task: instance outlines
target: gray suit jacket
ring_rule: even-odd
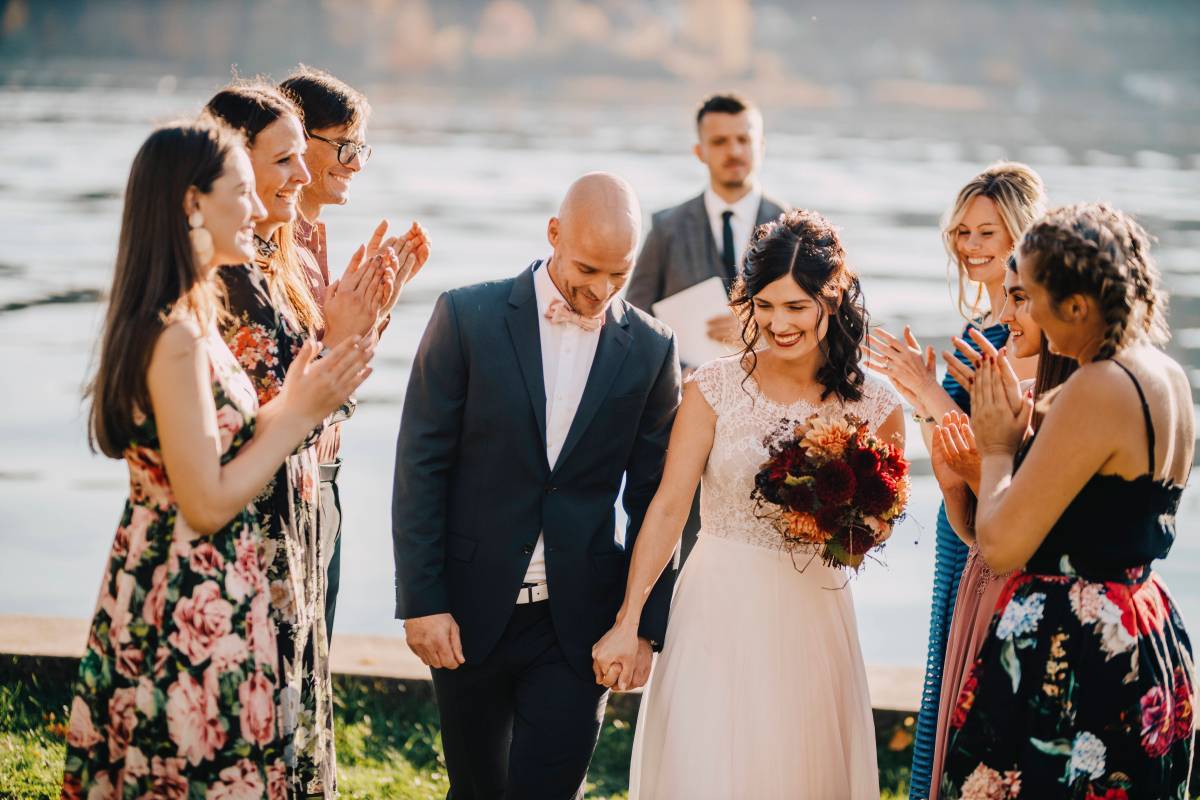
[[[684,203],[653,214],[651,228],[644,243],[626,291],[626,301],[650,314],[652,304],[712,277],[725,278],[725,269],[721,261],[719,248],[713,237],[702,194]],[[762,224],[778,217],[787,207],[763,194],[755,224]]]

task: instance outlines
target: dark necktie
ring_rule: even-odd
[[[726,273],[726,280],[727,286],[731,286],[736,276],[736,264],[737,260],[735,250],[731,220],[734,212],[726,209],[722,214],[723,225],[722,234],[723,243],[722,260]]]

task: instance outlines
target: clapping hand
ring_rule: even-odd
[[[939,470],[943,467],[969,486],[973,492],[978,492],[981,472],[981,460],[969,419],[966,414],[959,411],[944,414],[940,425],[935,426],[932,438],[934,467],[940,483],[944,484],[949,476],[939,474]]]
[[[354,253],[341,278],[331,284],[326,293],[323,311],[325,319],[325,334],[323,342],[327,347],[334,347],[346,338],[361,335],[373,328],[379,317],[379,312],[392,290],[393,278],[388,266],[395,263],[395,254],[387,248],[367,258],[368,246],[363,244]]]
[[[374,354],[375,337],[366,337],[354,337],[344,340],[324,358],[315,359],[319,347],[314,340],[307,340],[298,352],[288,370],[278,399],[300,417],[310,421],[310,427],[314,427],[340,406],[372,372],[368,365]]]
[[[1034,405],[1032,391],[1022,394],[1019,381],[1011,365],[1005,357],[1007,348],[1003,348],[994,356],[984,356],[979,361],[971,388],[971,422],[977,442],[977,449],[983,455],[1015,452],[1028,429]]]
[[[393,283],[380,311],[380,320],[389,316],[399,299],[403,289],[420,271],[428,260],[431,250],[430,240],[427,233],[417,222],[413,222],[411,227],[402,238],[394,237],[388,240],[389,246],[395,254],[395,265],[393,271]],[[386,222],[381,223],[386,227]]]
[[[913,334],[910,326],[905,326],[902,341],[884,329],[878,328],[868,335],[868,367],[886,376],[904,399],[920,412],[924,413],[923,397],[930,387],[937,387],[936,359],[932,345],[923,349]]]
[[[948,351],[943,351],[942,356],[947,366],[949,372],[962,387],[969,388],[973,382],[975,370],[982,358],[998,356],[999,352],[979,329],[971,327],[968,333],[974,343],[978,346],[978,350],[965,340],[959,337],[953,337],[952,341],[958,351],[969,363],[965,364]]]

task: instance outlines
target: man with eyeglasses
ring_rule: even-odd
[[[371,159],[372,149],[365,141],[366,122],[371,108],[363,95],[330,74],[302,65],[278,87],[295,101],[303,112],[309,145],[304,156],[312,181],[302,189],[295,226],[295,239],[301,262],[305,265],[314,297],[322,307],[330,284],[326,231],[320,215],[324,206],[348,203],[350,181]],[[327,566],[326,629],[331,640],[340,578],[341,540],[341,509],[337,478],[342,462],[338,454],[340,447],[340,422],[352,413],[353,405],[345,407],[338,423],[327,428],[316,446],[320,463],[320,528],[334,538],[324,552],[333,552]],[[429,241],[423,229],[416,223],[402,236],[385,239],[387,220],[378,225],[362,263],[367,264],[374,255],[390,247],[397,255],[398,270],[393,282],[394,289],[377,329],[381,334],[389,321],[391,311],[404,283],[413,277],[429,257]]]

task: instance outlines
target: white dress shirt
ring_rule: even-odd
[[[741,199],[731,204],[722,199],[709,184],[704,193],[704,204],[710,223],[718,255],[723,253],[723,212],[729,210],[734,213],[730,220],[736,256],[735,262],[740,269],[755,227],[763,193],[761,188],[757,185]]]
[[[533,274],[539,326],[542,364],[546,402],[546,456],[552,470],[563,447],[583,394],[596,352],[602,328],[589,332],[571,323],[555,324],[545,318],[546,312],[554,298],[567,302],[551,279],[547,259]],[[528,583],[546,582],[544,536],[540,533],[524,581]]]

